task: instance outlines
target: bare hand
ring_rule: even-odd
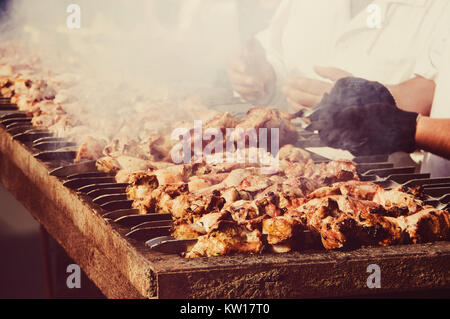
[[[318,104],[322,99],[324,94],[330,92],[333,87],[335,82],[344,77],[352,76],[350,73],[336,68],[326,67],[315,67],[314,69],[317,74],[327,80],[319,80],[302,77],[291,77],[287,82],[283,89],[283,92],[286,97],[288,104],[296,111],[306,108],[310,108]]]
[[[274,86],[275,78],[274,70],[267,60],[264,50],[257,40],[252,39],[248,41],[246,46],[233,58],[229,65],[228,72],[229,78],[234,91],[238,93],[247,101],[253,103],[257,103],[265,99]]]

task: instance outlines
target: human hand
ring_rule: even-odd
[[[416,113],[403,111],[392,104],[382,103],[369,104],[337,107],[333,107],[315,114],[309,129],[318,130],[321,140],[331,147],[350,151],[353,155],[358,156],[386,154],[390,154],[398,151],[402,151],[410,153],[414,151],[416,147],[415,142],[415,137],[418,114]]]
[[[351,76],[351,74],[341,69],[329,67],[315,67],[314,71],[325,80],[320,80],[303,77],[294,76],[290,77],[283,88],[283,92],[289,105],[296,111],[306,108],[312,108],[320,102],[325,94],[330,92],[337,80]]]
[[[234,91],[247,101],[251,103],[257,104],[268,98],[275,86],[275,72],[266,57],[264,49],[256,39],[250,39],[246,44],[242,50],[235,56],[234,56],[229,64],[228,71],[228,75]]]

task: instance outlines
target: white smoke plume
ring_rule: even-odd
[[[75,111],[84,121],[92,121],[91,125],[98,128],[99,122],[94,119],[112,118],[119,122],[127,120],[127,114],[145,110],[165,114],[173,120],[186,119],[183,103],[178,109],[165,110],[164,105],[148,101],[164,101],[203,88],[211,92],[217,87],[226,87],[225,69],[227,60],[238,47],[239,35],[235,1],[221,0],[150,0],[146,1],[104,0],[11,0],[9,4],[7,13],[1,20],[0,44],[19,40],[26,44],[23,56],[37,57],[44,76],[64,78],[64,83],[70,78],[70,85],[58,88],[64,93],[56,97],[68,107],[82,108]],[[80,28],[70,29],[66,21],[71,14],[66,10],[72,3],[80,7]],[[219,89],[225,95],[231,93],[224,89]]]

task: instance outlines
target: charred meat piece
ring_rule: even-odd
[[[182,195],[189,194],[188,185],[184,183],[178,183],[174,184],[161,185],[156,189],[152,191],[149,197],[150,199],[149,205],[146,207],[148,213],[173,213],[174,208],[174,204],[180,205],[180,202],[174,200]]]
[[[162,185],[178,183],[182,183],[185,182],[186,176],[186,167],[183,165],[175,165],[166,168],[157,170],[153,172],[154,174],[158,179],[159,184]]]
[[[290,144],[289,144],[280,148],[278,155],[279,160],[282,161],[284,160],[290,162],[298,162],[305,163],[311,160],[311,158],[310,154],[306,151],[300,148],[294,146]]]
[[[231,187],[221,191],[221,195],[224,200],[225,200],[225,204],[224,208],[226,209],[231,205],[236,202],[241,200],[248,201],[252,200],[253,198],[250,193],[244,190],[240,189],[236,187]]]
[[[173,229],[172,236],[177,239],[188,239],[197,238],[200,236],[207,234],[218,227],[220,221],[225,220],[232,220],[230,214],[227,212],[216,212],[207,214],[197,219],[190,219],[189,217],[181,218],[175,221]]]
[[[238,184],[239,188],[244,190],[254,195],[258,193],[263,191],[272,185],[272,183],[270,179],[266,176],[258,175],[250,175],[246,177]]]
[[[394,221],[398,224],[400,228],[408,234],[409,240],[413,243],[424,243],[442,240],[450,240],[450,213],[445,210],[438,210],[434,208],[428,208],[409,216],[403,216],[396,218],[391,218],[388,220]]]
[[[201,190],[202,193],[210,193],[216,190],[221,191],[227,189],[231,187],[237,186],[247,177],[251,175],[252,175],[253,171],[249,169],[238,169],[231,171],[224,180],[220,183],[207,188]]]
[[[309,166],[304,175],[311,178],[328,185],[338,182],[343,182],[353,180],[359,180],[357,172],[357,164],[351,161],[340,160],[338,161],[331,161],[328,163],[315,164],[314,166]]]
[[[296,177],[282,178],[278,179],[279,176],[274,176],[277,178],[271,178],[273,184],[255,196],[256,200],[266,196],[270,193],[281,194],[298,199],[302,198],[306,198],[307,195],[318,187],[317,183],[307,178],[300,177]]]
[[[192,220],[207,214],[214,212],[219,212],[224,207],[225,201],[220,195],[220,193],[215,193],[207,195],[192,195],[188,190],[187,184],[171,184],[160,187],[151,194],[154,201],[155,212],[171,213],[175,219],[184,218],[191,218]],[[168,189],[173,189],[167,195]]]
[[[316,198],[309,201],[298,209],[298,211],[305,214],[308,228],[321,234],[323,244],[325,248],[330,249],[356,247],[363,245],[387,245],[400,242],[403,234],[399,227],[380,214],[375,214],[371,212],[382,209],[379,204],[372,202],[353,198],[341,195],[335,195],[322,198]]]
[[[188,258],[207,257],[227,255],[242,253],[248,254],[251,253],[257,254],[261,253],[264,247],[261,238],[261,233],[257,230],[249,231],[245,226],[239,225],[231,221],[221,221],[217,226],[217,228],[206,235],[200,236],[197,243],[187,252],[186,257]]]
[[[227,209],[231,214],[232,218],[239,224],[247,224],[248,221],[257,218],[261,216],[259,208],[254,201],[249,201],[242,200],[232,203]]]
[[[114,174],[121,170],[124,170],[133,173],[131,172],[153,171],[157,169],[152,162],[138,158],[134,157],[126,156],[120,156],[116,157],[105,157],[99,158],[96,162],[96,166],[98,170],[104,172]]]
[[[197,192],[202,190],[203,189],[219,184],[225,180],[225,178],[230,174],[226,173],[221,173],[217,174],[211,174],[195,176],[190,177],[188,182],[189,186],[189,190],[192,192]]]
[[[146,214],[151,208],[153,203],[152,192],[158,188],[159,184],[157,179],[155,175],[144,173],[135,173],[130,176],[129,180],[130,184],[127,189],[127,197],[135,202],[131,205],[135,208],[139,210],[141,214]]]
[[[374,195],[382,188],[378,185],[370,182],[364,182],[352,180],[352,181],[336,183],[330,186],[321,187],[317,189],[308,196],[310,198],[319,198],[327,196],[336,195],[342,195],[349,196],[353,197],[357,199],[368,200],[373,200]]]
[[[293,177],[302,176],[313,180],[322,185],[330,185],[339,182],[343,182],[353,180],[359,180],[356,168],[356,163],[349,161],[332,161],[328,163],[321,163],[315,164],[312,160],[305,163],[291,163],[284,171],[287,177]]]
[[[405,192],[401,189],[387,190],[380,188],[373,197],[373,201],[383,206],[386,210],[390,210],[394,215],[401,214],[413,214],[421,210],[424,205],[422,201],[418,199],[414,196]]]
[[[276,252],[287,252],[300,245],[301,237],[302,232],[307,229],[306,226],[301,219],[294,216],[279,216],[268,219],[265,219],[262,224],[262,234],[267,235],[267,241],[269,245],[273,245],[272,249]]]
[[[379,245],[384,246],[402,243],[404,240],[404,233],[400,227],[395,223],[382,216],[376,215],[365,212],[361,212],[356,216],[352,216],[344,214],[336,218],[330,216],[324,219],[320,230],[323,245],[327,249],[354,248],[367,245]]]
[[[279,145],[291,144],[296,142],[298,138],[298,134],[297,130],[291,122],[292,115],[286,112],[280,110],[263,107],[257,107],[248,111],[246,116],[235,128],[232,138],[232,140],[237,141],[250,131],[256,129],[256,133],[259,134],[259,129],[264,128],[268,129],[268,140],[267,145],[270,146],[270,128],[279,129]]]
[[[132,139],[128,137],[117,137],[112,140],[104,149],[103,153],[107,156],[112,157],[126,156],[133,157],[143,160],[155,160],[150,156],[150,152],[146,149],[144,144]]]
[[[147,147],[152,158],[157,161],[171,161],[171,157],[170,152],[171,154],[172,149],[178,142],[173,140],[169,136],[165,136],[155,135],[148,138],[147,143]]]

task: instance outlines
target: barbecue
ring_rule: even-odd
[[[181,254],[202,261],[197,257],[232,254],[236,256],[220,256],[231,268],[237,257],[243,262],[245,271],[230,270],[237,280],[259,269],[254,263],[268,263],[265,269],[279,269],[272,264],[280,263],[280,267],[286,267],[285,260],[313,256],[329,261],[350,258],[352,265],[358,264],[361,254],[385,258],[394,264],[401,260],[416,260],[418,254],[427,256],[437,271],[447,271],[439,267],[449,255],[445,236],[448,236],[448,217],[445,210],[450,199],[448,187],[449,179],[431,180],[427,174],[414,174],[414,168],[395,168],[382,157],[364,158],[351,162],[339,162],[346,173],[341,175],[334,164],[290,145],[281,148],[280,155],[289,154],[292,158],[285,158],[291,165],[285,168],[294,183],[303,187],[292,187],[296,201],[280,195],[290,192],[289,185],[273,176],[258,181],[258,175],[238,174],[256,167],[217,167],[216,176],[206,176],[198,173],[209,171],[208,165],[170,165],[145,159],[139,173],[133,172],[121,181],[115,173],[127,165],[126,155],[108,156],[121,164],[114,164],[110,170],[98,170],[102,158],[74,163],[79,149],[66,150],[73,145],[65,139],[56,137],[50,132],[22,124],[25,117],[10,104],[6,104],[2,122],[9,127],[2,129],[2,151],[15,150],[12,154],[34,157],[31,161],[44,172],[50,172],[51,184],[56,183],[58,189],[66,189],[84,208],[95,212],[94,225],[98,226],[99,220],[108,222],[100,227],[107,232],[101,237],[118,232],[120,249],[105,242],[101,244],[111,258],[116,258],[121,276],[131,267],[143,275],[131,281],[136,295],[165,297],[182,296],[200,297],[205,295],[194,288],[175,288],[171,282],[178,276],[167,269],[167,275],[159,275],[156,282],[151,277],[144,280],[143,269],[153,269],[160,259],[162,270],[169,259],[177,273],[183,268],[195,278],[196,273],[202,277],[200,269],[211,262],[183,265]],[[323,207],[344,210],[353,205],[364,205],[356,217],[350,209],[342,219],[329,216],[314,225],[314,214],[308,219],[308,203],[318,199]],[[199,215],[195,222],[186,222],[193,216],[184,216],[185,210],[166,211],[163,207],[172,204],[170,194],[184,196],[177,201],[180,206],[197,201],[197,212],[207,208],[217,207],[217,212]],[[155,211],[149,211],[150,205],[131,200],[137,184],[159,191],[161,206],[154,206]],[[346,293],[334,287],[306,293],[290,287],[290,296],[338,295]],[[134,265],[120,264],[134,251],[150,250],[150,260],[137,262],[132,258]],[[199,183],[202,176],[204,181],[194,196],[184,197],[189,186]],[[282,291],[264,291],[255,292],[259,296],[285,296]],[[228,286],[222,282],[221,287],[208,296],[225,296]],[[182,179],[181,184],[163,184],[174,173]],[[390,231],[387,235],[372,228],[377,222]],[[337,251],[322,251],[323,247],[333,249],[348,245],[351,250]],[[219,211],[226,206],[245,223],[236,223],[230,211]],[[399,194],[406,195],[406,202],[397,205],[393,204]],[[223,183],[234,171],[236,176],[231,184]],[[266,216],[259,216],[259,208],[270,213]],[[432,246],[421,243],[440,240]],[[54,200],[63,194],[51,193]],[[3,177],[4,183],[11,186],[11,181]],[[426,288],[428,284],[423,281],[417,284]],[[260,187],[252,187],[265,180],[265,184]],[[299,274],[291,264],[292,274]],[[108,286],[104,280],[104,290],[108,293]],[[326,174],[317,174],[317,167]],[[153,288],[157,281],[160,291]],[[413,192],[419,185],[422,191]],[[254,212],[256,218],[247,219]],[[14,134],[13,141],[6,138]],[[339,177],[349,180],[339,182]],[[375,246],[393,245],[384,248]],[[374,209],[376,213],[364,211]],[[16,161],[12,158],[6,162]]]
[[[181,123],[157,122],[164,117],[152,108],[138,107],[123,120],[100,119],[103,130],[97,133],[85,116],[75,116],[78,106],[67,88],[77,79],[65,74],[44,80],[30,64],[39,62],[31,60],[12,63],[7,59],[9,52],[5,50],[0,61],[0,124],[0,180],[26,203],[33,214],[74,257],[79,257],[83,267],[96,281],[106,295],[114,297],[278,297],[339,296],[362,293],[364,272],[349,279],[340,277],[335,268],[351,273],[372,259],[386,263],[392,270],[391,290],[420,289],[448,286],[448,267],[450,256],[450,179],[431,179],[428,174],[416,174],[413,167],[394,167],[384,155],[346,160],[331,161],[303,149],[321,144],[316,134],[304,131],[292,122],[293,117],[285,112],[253,106],[245,115],[210,110],[194,100],[184,100],[190,108],[179,117]],[[202,119],[205,129],[217,129],[224,138],[216,142],[223,150],[196,162],[196,145],[203,152],[209,145],[202,139],[190,139],[189,163],[179,164],[171,162],[171,151],[177,143],[171,138],[170,129],[183,126],[195,137],[194,119]],[[262,173],[261,161],[274,150],[261,151],[266,140],[254,135],[257,145],[250,145],[249,130],[280,129],[280,147],[277,153],[277,170]],[[246,147],[241,163],[216,160],[239,155],[235,149],[227,150],[227,142],[236,147],[241,137]],[[398,279],[406,262],[415,265],[406,284]],[[85,243],[99,259],[95,262],[80,250],[75,234],[80,236],[80,244]],[[113,273],[115,285],[111,285],[97,266]],[[176,108],[173,101],[143,103],[163,105],[170,111]],[[243,296],[237,287],[248,281],[250,289]],[[71,234],[63,234],[68,219],[71,226]],[[298,287],[296,278],[305,279]],[[228,129],[234,129],[230,137],[226,135]],[[255,154],[259,161],[250,161]],[[217,288],[205,291],[204,286]],[[260,289],[262,281],[267,287]]]

